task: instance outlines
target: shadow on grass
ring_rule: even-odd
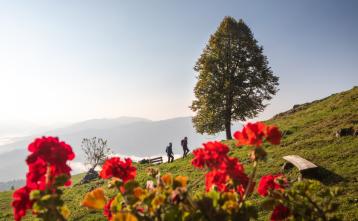
[[[303,177],[307,179],[312,179],[317,180],[321,182],[326,185],[330,185],[335,184],[346,180],[343,177],[338,174],[334,173],[334,172],[327,169],[319,166],[319,167],[314,169],[303,171],[301,172]]]

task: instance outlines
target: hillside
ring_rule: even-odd
[[[275,124],[281,128],[286,133],[280,146],[267,146],[268,157],[267,161],[259,164],[259,178],[262,174],[271,173],[278,173],[283,163],[282,156],[292,154],[297,154],[311,161],[320,166],[317,178],[326,185],[331,186],[337,186],[341,188],[343,192],[339,199],[341,206],[338,212],[342,216],[344,220],[358,220],[358,214],[358,137],[354,137],[350,136],[338,138],[334,136],[335,131],[342,128],[352,126],[358,129],[358,87],[354,87],[353,89],[340,93],[332,95],[324,99],[303,105],[297,106],[293,109],[278,115],[266,122],[269,124]],[[79,203],[85,193],[93,187],[102,185],[107,186],[101,181],[96,181],[91,183],[83,185],[76,185],[66,190],[65,195],[67,203],[72,211],[71,220],[104,220],[100,212],[88,211],[87,209],[79,207]],[[197,191],[203,191],[203,172],[192,167],[190,163],[191,157],[184,159],[180,159],[171,164],[163,164],[158,166],[162,173],[169,172],[176,174],[188,175],[190,180],[189,187]],[[8,204],[11,200],[11,192],[2,192],[0,195],[0,220],[11,220],[11,209]],[[246,166],[248,149],[244,147],[240,148],[235,147],[233,141],[226,141],[231,147],[231,154],[238,157]],[[138,165],[138,174],[137,178],[140,182],[144,182],[148,178],[145,174],[145,166]],[[259,220],[267,220],[266,214],[262,212]],[[73,178],[75,184],[78,182],[82,175],[78,175]],[[294,178],[297,174],[294,170],[287,175]],[[246,170],[250,172],[250,165],[247,165]]]

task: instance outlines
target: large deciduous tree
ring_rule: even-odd
[[[198,73],[198,80],[194,90],[196,99],[192,102],[191,109],[197,114],[193,118],[193,122],[197,132],[202,133],[214,134],[225,130],[227,139],[231,139],[231,127],[232,121],[244,121],[249,118],[253,118],[267,106],[266,101],[270,100],[277,91],[278,81],[278,77],[274,76],[272,71],[268,64],[267,58],[263,53],[263,47],[258,45],[249,27],[241,20],[237,21],[231,17],[225,17],[216,31],[210,38],[208,43],[193,69]]]

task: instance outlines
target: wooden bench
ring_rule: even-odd
[[[149,159],[149,163],[152,164],[159,164],[163,163],[163,158],[161,157],[157,157],[155,158]]]
[[[293,166],[297,167],[301,174],[298,179],[301,180],[305,172],[310,171],[313,169],[318,168],[318,166],[311,162],[297,155],[287,155],[289,156],[284,156],[283,159],[287,161],[283,166],[282,169],[284,171],[288,169]]]

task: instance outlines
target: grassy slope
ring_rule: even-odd
[[[344,220],[358,220],[358,176],[358,137],[350,137],[334,138],[334,132],[343,127],[353,126],[358,128],[358,86],[351,90],[333,95],[320,101],[305,106],[299,111],[277,117],[268,121],[269,124],[276,124],[284,131],[290,131],[290,135],[285,136],[280,146],[267,146],[268,158],[266,162],[260,163],[259,168],[259,177],[264,174],[269,173],[278,173],[283,163],[282,156],[292,154],[297,154],[313,162],[321,167],[318,172],[319,178],[325,185],[342,187],[343,195],[338,199],[342,203],[339,213],[343,216]],[[80,201],[85,193],[96,186],[106,186],[102,181],[96,181],[91,183],[79,186],[75,186],[66,190],[65,195],[65,199],[72,212],[71,220],[104,220],[100,212],[90,211],[79,206]],[[190,188],[195,191],[202,191],[204,181],[203,172],[192,167],[190,163],[191,156],[186,159],[180,159],[171,164],[163,164],[158,166],[162,173],[169,172],[176,174],[188,175],[190,179]],[[11,209],[8,205],[11,199],[11,192],[2,192],[0,195],[0,220],[12,220]],[[238,157],[245,165],[248,173],[250,170],[250,165],[246,165],[247,159],[248,149],[244,147],[240,148],[235,147],[233,141],[226,141],[232,148],[231,154]],[[145,174],[145,167],[138,164],[138,173],[137,180],[143,183],[148,178]],[[78,175],[73,177],[73,183],[77,183],[83,175]],[[297,171],[293,170],[287,175],[291,177],[296,177]],[[266,220],[266,215],[263,211],[260,220]],[[261,200],[256,195],[254,200]],[[108,194],[113,195],[113,191]]]

